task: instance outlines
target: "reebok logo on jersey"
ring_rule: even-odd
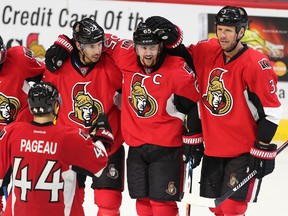
[[[33,130],[33,133],[40,134],[46,134],[46,131],[38,130]]]

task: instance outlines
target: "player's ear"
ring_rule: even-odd
[[[76,40],[75,44],[78,50],[81,50],[81,44],[77,41]]]

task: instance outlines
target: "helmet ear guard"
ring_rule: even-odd
[[[89,18],[84,18],[83,20],[75,22],[72,28],[73,30],[73,39],[81,44],[89,44],[96,43],[100,41],[104,41],[104,31],[102,27],[96,22]]]
[[[236,33],[238,33],[243,27],[245,31],[246,30],[248,26],[248,17],[247,13],[245,9],[241,7],[229,6],[225,6],[218,12],[214,19],[214,21],[215,25],[234,26],[236,27]]]
[[[61,103],[61,98],[57,89],[54,85],[48,82],[41,82],[39,83],[35,83],[30,89],[28,93],[28,102],[29,108],[30,110],[33,115],[40,115],[49,113],[53,112],[55,116],[56,114],[57,116],[57,109],[55,114],[55,104],[59,104],[60,107]]]

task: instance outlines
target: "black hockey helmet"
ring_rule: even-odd
[[[95,43],[100,41],[104,41],[104,31],[102,27],[97,24],[98,23],[89,18],[84,18],[83,20],[79,21],[76,22],[73,26],[73,38],[76,42],[77,41],[82,44],[88,44]]]
[[[7,54],[6,48],[3,42],[3,40],[1,36],[0,37],[0,64],[1,64],[5,61]]]
[[[57,101],[61,106],[61,99],[57,89],[54,85],[48,82],[41,82],[39,83],[35,83],[30,89],[28,93],[28,103],[30,110],[33,115],[37,115],[46,114],[54,111],[54,106]]]
[[[233,26],[237,27],[236,28],[236,32],[238,33],[242,27],[243,28],[246,30],[248,25],[248,16],[244,8],[240,7],[230,6],[225,6],[219,11],[215,17],[214,21],[216,25]]]
[[[144,22],[140,22],[137,27],[133,34],[133,40],[135,44],[144,45],[151,45],[158,44],[161,42],[157,34],[152,31]]]

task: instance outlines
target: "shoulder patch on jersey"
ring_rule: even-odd
[[[128,50],[132,45],[133,47],[133,42],[130,40],[124,40],[121,45],[121,48],[127,49]]]
[[[268,59],[264,58],[263,58],[259,61],[258,62],[258,63],[262,69],[263,70],[267,69],[271,69],[272,67]]]
[[[191,74],[193,71],[194,70],[190,67],[189,66],[185,61],[183,68],[188,74]]]
[[[88,140],[90,136],[89,134],[84,131],[80,128],[79,129],[79,135],[80,135],[86,140]]]
[[[23,47],[24,55],[30,59],[32,59],[34,56],[33,52],[28,48],[27,47]]]
[[[6,127],[4,127],[0,132],[0,139],[1,141],[4,137],[6,133]]]

